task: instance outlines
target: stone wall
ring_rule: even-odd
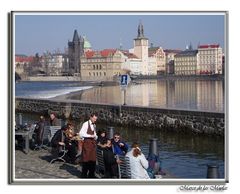
[[[43,114],[48,114],[51,112],[55,112],[60,118],[68,118],[84,120],[89,117],[90,113],[94,112],[98,112],[98,122],[109,125],[116,125],[140,128],[152,128],[160,130],[179,132],[201,134],[208,134],[224,136],[225,130],[225,117],[224,113],[218,113],[194,111],[167,109],[153,108],[132,106],[128,106],[104,104],[100,104],[84,103],[72,100],[62,101],[40,99],[20,98],[16,98],[15,103],[16,112],[23,112]]]

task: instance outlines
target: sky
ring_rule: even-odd
[[[185,49],[187,45],[192,44],[193,48],[197,48],[197,44],[219,44],[224,49],[225,25],[225,17],[223,13],[176,13],[163,13],[159,12],[155,13],[142,12],[116,13],[93,12],[77,13],[58,13],[51,12],[41,13],[16,13],[14,25],[15,29],[15,54],[35,55],[37,53],[41,54],[47,51],[53,52],[59,49],[62,53],[67,46],[68,41],[72,41],[75,28],[80,36],[86,36],[91,45],[93,50],[99,50],[109,48],[119,48],[121,42],[123,50],[133,48],[133,39],[137,37],[137,27],[140,22],[144,25],[144,36],[149,39],[149,47],[152,42],[154,46],[159,46],[165,49]]]

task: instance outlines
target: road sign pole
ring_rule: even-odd
[[[126,88],[124,88],[124,101],[123,105],[126,105]]]

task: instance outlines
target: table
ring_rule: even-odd
[[[17,130],[19,131],[15,131],[15,137],[18,136],[22,136],[25,142],[23,149],[23,150],[27,155],[29,151],[29,142],[31,141],[29,141],[32,137],[33,131],[29,130],[30,131],[24,130]]]

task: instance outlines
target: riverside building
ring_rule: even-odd
[[[223,54],[222,49],[219,44],[210,44],[206,45],[200,45],[198,46],[199,64],[199,68],[197,72],[197,74],[205,74],[209,75],[214,74],[222,74]]]

